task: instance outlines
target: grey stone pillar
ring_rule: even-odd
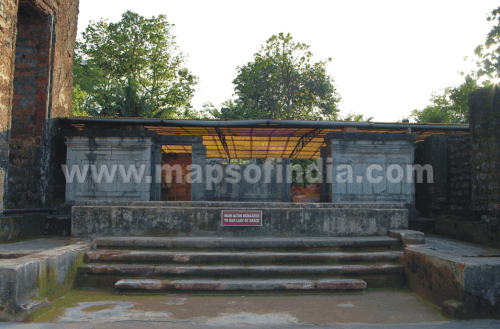
[[[331,152],[332,158],[332,203],[364,202],[395,203],[415,204],[415,185],[412,178],[408,184],[408,165],[414,166],[414,152],[417,135],[407,134],[396,134],[388,133],[384,134],[370,133],[330,133],[326,136],[325,141]],[[369,172],[376,182],[370,181]],[[409,175],[414,175],[412,170]],[[377,168],[373,171],[373,165]],[[402,169],[400,173],[397,168]],[[392,177],[388,178],[391,173]]]
[[[321,194],[321,202],[331,202],[330,198],[329,197],[329,188],[331,188],[332,187],[328,186],[327,176],[328,178],[327,171],[327,160],[328,162],[327,148],[325,147],[321,147],[320,149],[321,163],[321,168],[318,169],[320,169],[322,174],[321,179],[322,177]]]
[[[287,168],[289,168],[290,164],[290,159],[288,158],[283,158],[282,161],[282,181],[281,186],[282,190],[281,197],[281,202],[290,202],[292,201],[291,192],[291,183],[292,182],[287,179]]]
[[[160,186],[156,181],[156,165],[159,161],[160,152],[156,133],[147,131],[105,131],[83,130],[84,131],[66,131],[67,159],[67,166],[63,169],[67,174],[76,173],[73,177],[66,175],[66,203],[71,204],[77,201],[150,201],[159,200]],[[78,169],[82,175],[80,181],[77,176]],[[106,169],[109,176],[106,180]]]
[[[205,178],[206,172],[206,154],[207,156],[206,146],[200,143],[192,144],[192,162],[193,166],[198,165],[201,169],[201,173],[202,177],[201,182],[193,183],[191,185],[191,201],[205,201],[205,188],[206,176]]]
[[[162,149],[161,144],[155,138],[151,147],[151,165],[152,181],[150,191],[150,201],[161,201],[161,189],[162,177],[161,173],[162,159]]]

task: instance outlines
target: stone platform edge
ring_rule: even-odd
[[[154,236],[177,237],[313,237],[387,236],[390,229],[408,229],[408,209],[394,208],[265,208],[266,204],[262,204],[262,209],[263,225],[256,227],[223,227],[221,223],[221,209],[245,210],[235,205],[224,207],[187,207],[94,205],[90,206],[75,205],[72,209],[72,237],[89,239],[101,236]]]
[[[476,257],[453,255],[447,254],[427,245],[410,245],[405,248],[402,260],[405,270],[408,287],[417,294],[442,308],[443,314],[448,317],[464,320],[478,318],[500,318],[500,257]]]
[[[90,245],[86,243],[79,243],[35,253],[21,258],[0,260],[0,321],[23,321],[38,308],[52,305],[50,301],[65,294],[72,289],[78,269],[83,263],[85,254],[89,249]]]

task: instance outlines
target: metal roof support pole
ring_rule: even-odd
[[[321,133],[323,129],[321,129],[317,128],[303,135],[299,140],[297,144],[293,150],[289,158],[292,158],[298,155],[303,148],[309,143],[317,136]]]
[[[231,159],[229,149],[227,144],[226,137],[222,131],[217,127],[215,127],[215,129],[219,138],[220,141],[223,146],[225,151],[226,151],[228,159],[229,159],[229,163],[231,163]]]

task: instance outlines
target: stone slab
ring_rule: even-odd
[[[348,279],[330,279],[314,280],[292,279],[258,280],[202,280],[198,279],[194,280],[176,280],[172,281],[162,280],[135,279],[128,279],[126,280],[120,280],[115,284],[115,288],[122,290],[132,290],[155,291],[171,290],[184,291],[268,291],[270,290],[275,291],[280,290],[284,291],[303,290],[309,291],[314,290],[364,290],[367,286],[366,282],[362,280]]]
[[[416,244],[425,244],[425,237],[424,233],[417,231],[402,229],[398,229],[394,230],[390,230],[388,235],[399,240],[402,242],[404,246]]]

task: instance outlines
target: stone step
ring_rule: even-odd
[[[332,251],[356,249],[361,250],[367,249],[371,251],[375,251],[379,249],[401,249],[401,242],[397,239],[386,236],[372,236],[370,237],[330,237],[326,238],[322,237],[264,238],[240,238],[228,237],[222,238],[178,237],[106,237],[96,238],[93,243],[93,249],[168,249],[195,250],[221,250],[225,251],[238,250],[300,250],[328,250]]]
[[[315,280],[293,279],[247,280],[242,279],[238,280],[233,279],[219,280],[194,279],[190,280],[165,280],[143,279],[121,279],[113,286],[121,291],[201,291],[206,292],[213,291],[218,292],[241,291],[329,291],[362,290],[367,287],[367,283],[363,280],[349,279],[325,279]]]
[[[399,258],[403,255],[403,252],[394,251],[378,252],[194,252],[172,251],[141,251],[119,250],[97,250],[86,253],[86,261],[90,263],[99,262],[126,263],[136,263],[167,264],[171,263],[196,264],[238,264],[253,265],[272,264],[276,265],[283,264],[321,264],[342,263],[391,262],[398,262]]]
[[[395,273],[402,273],[403,269],[403,265],[395,264],[359,265],[336,265],[292,266],[279,265],[257,266],[187,266],[165,265],[152,265],[148,264],[140,265],[116,264],[84,264],[80,269],[81,273],[94,274],[143,276],[156,277],[221,277],[230,278],[235,277],[244,278],[242,277],[250,278],[308,276],[316,277],[325,276],[348,276],[373,275]]]

